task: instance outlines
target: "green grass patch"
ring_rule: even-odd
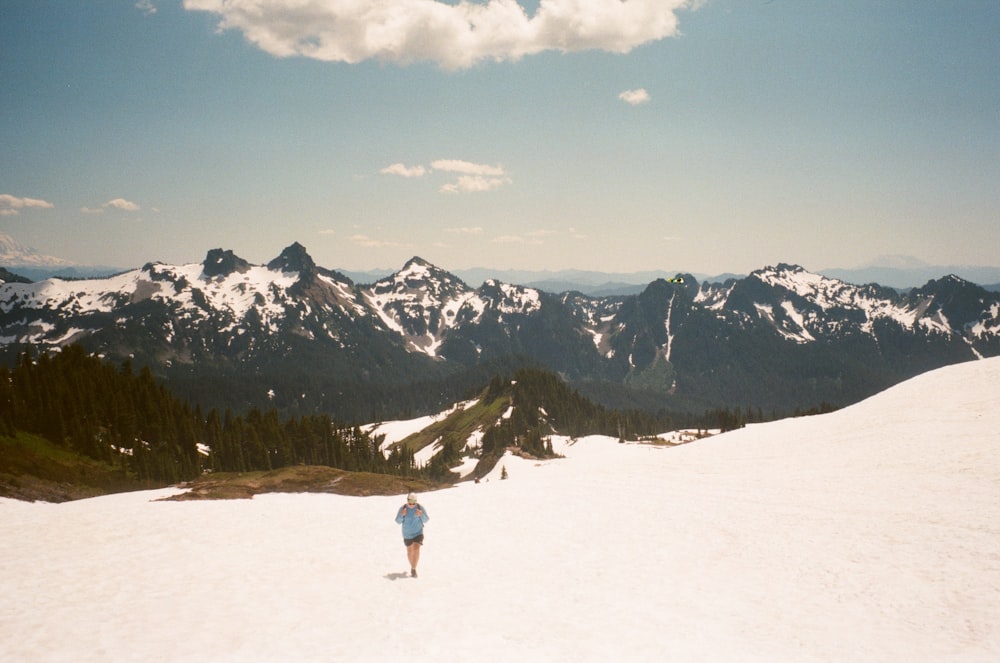
[[[364,472],[351,472],[323,466],[303,466],[284,467],[276,470],[240,473],[211,473],[180,485],[188,491],[166,499],[173,501],[212,499],[249,499],[258,494],[269,493],[325,493],[358,496],[385,495],[402,495],[411,491],[422,492],[441,489],[449,485],[424,480]]]
[[[112,493],[159,487],[140,482],[118,467],[92,459],[56,445],[41,437],[19,431],[15,436],[0,436],[0,496],[32,501],[62,502]]]
[[[506,410],[509,404],[507,398],[498,398],[487,404],[480,401],[468,408],[456,410],[443,419],[418,432],[414,433],[400,441],[409,451],[416,452],[439,440],[444,443],[457,445],[457,451],[461,451],[473,433],[494,424]]]

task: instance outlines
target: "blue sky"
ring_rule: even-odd
[[[821,0],[567,0],[467,2],[424,0],[247,0],[241,4],[212,0],[4,0],[0,5],[0,231],[39,251],[85,265],[138,266],[149,261],[196,262],[211,248],[228,248],[254,263],[264,263],[298,240],[323,267],[351,269],[396,268],[416,254],[446,269],[686,270],[704,273],[745,272],[784,260],[815,270],[866,265],[878,256],[899,254],[942,265],[1000,265],[1000,3],[993,1]]]

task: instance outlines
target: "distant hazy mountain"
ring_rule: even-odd
[[[890,255],[877,258],[868,265],[852,269],[835,268],[820,270],[823,275],[850,283],[858,284],[877,283],[881,285],[901,289],[907,289],[921,286],[931,280],[952,274],[968,281],[984,286],[1000,282],[1000,267],[978,266],[932,265],[911,256]]]
[[[8,267],[63,268],[73,266],[72,262],[56,257],[45,255],[29,247],[24,246],[9,235],[0,233],[0,266]]]
[[[554,293],[574,291],[595,295],[633,294],[649,283],[659,278],[668,278],[676,274],[661,270],[629,273],[606,272],[582,270],[522,270],[477,268],[451,270],[453,274],[468,284],[475,287],[489,280],[494,280],[532,287]],[[369,284],[392,274],[395,270],[384,269],[362,271],[338,270],[358,284]]]
[[[69,279],[102,277],[125,271],[122,267],[77,265],[68,260],[43,254],[20,243],[9,235],[0,233],[0,267],[5,268],[12,274],[34,281],[43,280],[54,276]]]
[[[494,280],[518,284],[552,293],[576,292],[595,297],[638,294],[650,283],[659,279],[669,279],[677,275],[678,271],[656,270],[633,272],[607,272],[588,270],[505,270],[482,268],[474,268],[466,270],[455,270],[454,273],[470,285],[478,285],[489,280]],[[696,279],[706,282],[723,282],[731,278],[740,278],[746,275],[731,274],[709,275],[702,273],[693,273]]]

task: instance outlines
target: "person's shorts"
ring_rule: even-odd
[[[422,533],[413,538],[404,538],[404,545],[408,547],[414,543],[422,545],[424,540],[424,536]]]

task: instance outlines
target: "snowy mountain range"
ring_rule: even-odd
[[[396,407],[424,409],[445,402],[492,371],[528,363],[553,369],[596,400],[615,406],[691,408],[730,405],[782,410],[852,402],[908,377],[942,365],[1000,354],[1000,295],[950,275],[905,294],[875,285],[856,286],[781,263],[723,283],[700,283],[690,275],[652,281],[636,296],[595,297],[572,292],[558,294],[490,279],[475,287],[415,256],[397,272],[367,285],[358,285],[342,273],[318,266],[297,242],[266,265],[253,265],[227,250],[211,249],[202,263],[175,265],[153,263],[109,278],[0,284],[0,348],[9,362],[28,343],[43,351],[74,342],[114,360],[130,359],[172,382],[181,394],[235,406],[270,404],[364,416],[377,392],[421,384],[424,398],[436,397],[435,404],[417,398]]]

